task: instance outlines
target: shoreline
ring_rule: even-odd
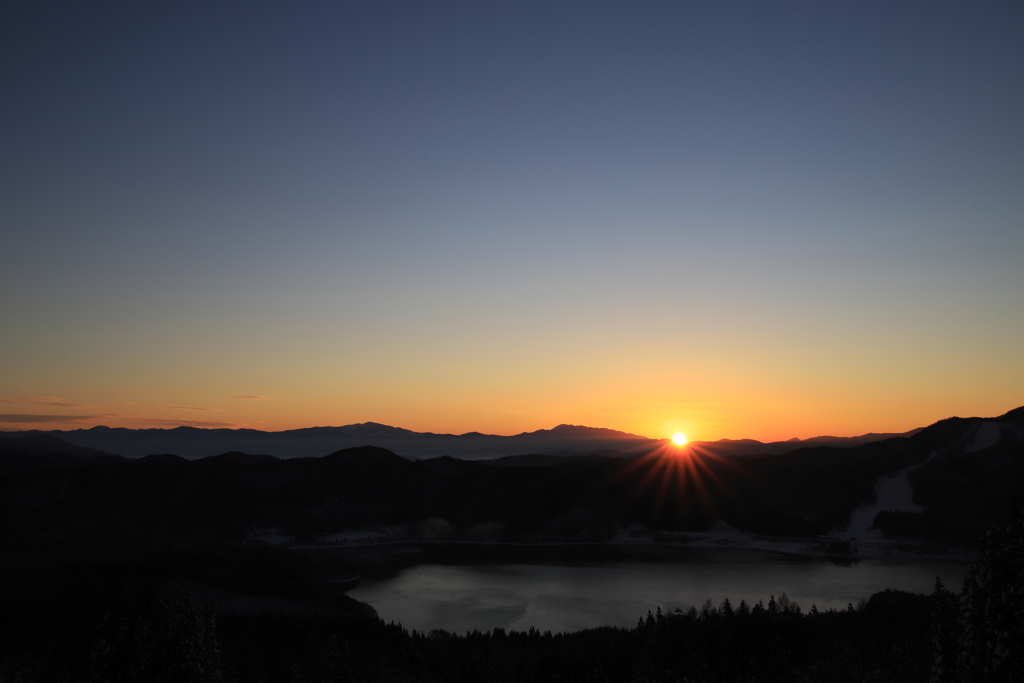
[[[353,542],[301,544],[280,544],[282,548],[295,551],[338,550],[370,550],[376,548],[407,546],[467,546],[482,549],[545,549],[577,548],[618,550],[641,549],[681,550],[694,549],[727,549],[769,552],[834,561],[891,560],[971,561],[976,558],[977,550],[952,546],[928,546],[927,542],[916,539],[895,539],[891,541],[869,541],[858,544],[854,538],[850,552],[831,552],[823,546],[842,541],[833,537],[801,538],[747,536],[738,538],[730,534],[699,534],[679,534],[677,539],[658,541],[651,539],[620,539],[593,542],[581,541],[489,541],[452,539],[446,540],[384,537],[379,540]]]

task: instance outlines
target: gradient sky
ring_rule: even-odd
[[[0,13],[0,429],[198,425],[280,429],[374,421],[421,431],[515,433],[567,423],[609,427],[660,438],[681,429],[692,438],[782,438],[908,430],[951,415],[996,415],[1024,403],[1024,16],[1020,3],[683,3],[264,3],[6,3]]]

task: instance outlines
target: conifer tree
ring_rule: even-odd
[[[978,559],[969,571],[959,597],[958,637],[958,679],[967,683],[986,683],[999,681],[1009,683],[1024,681],[1024,522],[1018,510],[1006,527],[993,527],[983,538]]]
[[[957,597],[946,588],[939,577],[936,578],[932,595],[932,640],[933,662],[930,683],[955,683],[956,677],[958,646],[958,606]]]
[[[221,681],[220,656],[216,640],[214,615],[210,609],[199,606],[191,592],[179,585],[175,585],[162,596],[158,603],[154,620],[155,627],[146,667],[151,680],[169,683],[212,683]]]

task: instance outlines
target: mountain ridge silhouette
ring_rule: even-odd
[[[410,459],[432,458],[447,455],[466,460],[482,460],[511,456],[540,454],[587,455],[596,453],[629,455],[652,450],[668,441],[607,428],[568,424],[508,436],[469,432],[461,434],[418,432],[373,421],[340,426],[318,426],[273,432],[246,428],[205,428],[188,426],[136,429],[120,427],[96,426],[89,429],[6,432],[0,439],[54,437],[74,446],[130,457],[141,457],[158,453],[172,453],[190,460],[231,452],[263,453],[282,458],[317,457],[343,449],[370,445],[388,449]],[[696,441],[691,443],[719,455],[754,455],[777,454],[796,448],[813,445],[852,446],[899,436],[910,436],[919,430],[902,433],[874,433],[852,437],[823,436],[800,440],[765,442],[749,439],[723,439],[711,442]]]

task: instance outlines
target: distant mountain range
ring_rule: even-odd
[[[562,456],[601,455],[629,455],[650,451],[667,441],[609,429],[563,424],[554,428],[508,436],[490,435],[474,432],[459,435],[423,433],[371,422],[338,427],[320,427],[272,432],[249,429],[205,429],[185,426],[172,429],[133,429],[98,426],[90,429],[41,431],[36,430],[0,433],[4,437],[56,438],[73,446],[131,457],[170,452],[190,460],[232,451],[268,454],[283,458],[318,457],[341,449],[371,445],[388,449],[411,460],[448,455],[465,460],[478,460],[511,456],[541,454]],[[749,439],[690,443],[691,447],[716,455],[772,455],[812,446],[850,447],[897,436],[910,436],[919,430],[900,434],[870,434],[854,437],[819,437],[767,443]]]
[[[702,532],[719,521],[755,534],[812,537],[849,524],[852,509],[872,499],[878,480],[915,466],[908,479],[922,512],[880,511],[873,523],[888,537],[971,544],[992,524],[1006,518],[1024,485],[1024,407],[995,418],[946,418],[914,434],[842,448],[830,445],[805,446],[780,454],[725,459],[699,447],[692,452],[692,468],[674,468],[675,457],[652,453],[630,458],[529,455],[478,462],[446,457],[412,460],[375,445],[347,448],[315,458],[283,458],[232,451],[191,461],[165,453],[132,460],[69,445],[46,433],[0,439],[0,510],[4,510],[0,550],[41,547],[48,553],[72,546],[89,553],[97,542],[159,546],[155,539],[240,541],[254,529],[280,528],[284,535],[306,540],[337,532],[399,526],[413,530],[432,520],[444,520],[456,538],[472,539],[491,528],[488,539],[510,541],[600,541],[635,522],[657,531]],[[550,443],[554,429],[515,437],[488,437],[520,444]],[[566,426],[569,435],[608,439],[622,433]],[[623,434],[618,440],[628,443],[639,437]],[[406,434],[409,439],[446,436]]]
[[[744,455],[777,455],[803,448],[824,446],[846,448],[897,437],[909,437],[921,431],[922,427],[901,433],[870,433],[858,436],[849,437],[821,436],[804,439],[795,438],[777,442],[762,442],[750,439],[723,439],[711,442],[701,441],[690,442],[691,447],[697,447],[709,453],[719,456]]]

